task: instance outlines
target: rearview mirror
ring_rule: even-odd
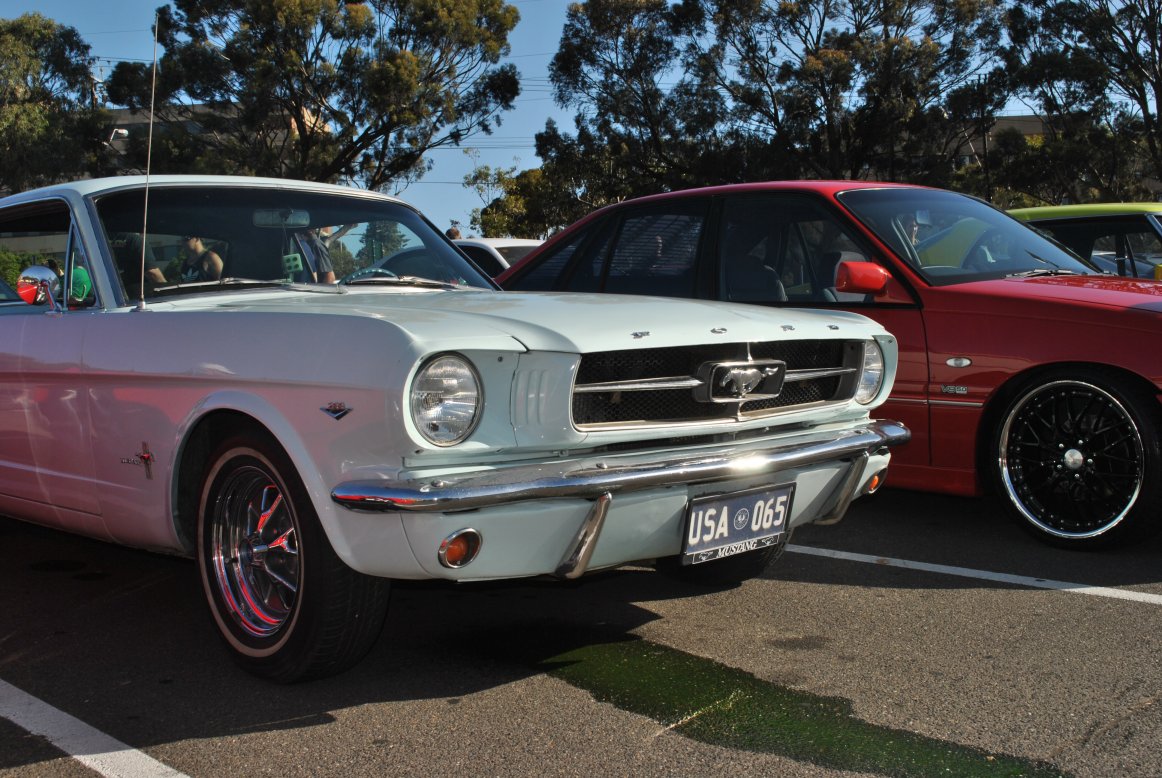
[[[284,228],[299,229],[308,227],[310,223],[310,215],[309,211],[286,208],[284,209],[260,209],[253,212],[253,223],[255,227],[266,228]]]

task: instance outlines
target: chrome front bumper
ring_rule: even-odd
[[[658,459],[656,454],[625,454],[509,467],[430,479],[352,481],[338,485],[331,494],[334,502],[356,511],[449,513],[548,498],[578,498],[592,501],[592,505],[553,573],[560,578],[577,578],[587,570],[614,496],[657,487],[710,483],[771,474],[835,462],[846,463],[846,473],[812,522],[832,523],[840,519],[856,496],[870,458],[908,441],[911,433],[899,422],[882,420],[839,431],[808,432],[773,441],[745,444],[701,456],[688,453]]]
[[[558,463],[547,462],[444,477],[437,480],[362,480],[339,484],[332,492],[333,501],[352,509],[379,511],[447,512],[480,508],[528,500],[567,497],[594,499],[606,493],[615,494],[674,484],[696,484],[779,471],[815,464],[864,456],[907,442],[911,434],[899,421],[879,420],[847,430],[795,436],[791,441],[779,440],[758,448],[743,446],[723,452],[699,457],[687,454],[659,459],[636,455],[617,455]]]

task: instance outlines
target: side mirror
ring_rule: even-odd
[[[878,295],[884,292],[891,277],[887,270],[878,264],[866,261],[843,261],[837,266],[835,287],[838,292],[844,292],[869,295]]]
[[[24,269],[20,274],[17,284],[17,292],[24,301],[31,305],[43,305],[47,302],[51,308],[55,308],[55,302],[60,286],[60,279],[55,271],[48,267],[41,265],[35,265]]]

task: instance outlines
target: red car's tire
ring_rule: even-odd
[[[1162,496],[1162,451],[1159,439],[1162,428],[1162,414],[1157,399],[1120,375],[1098,369],[1062,371],[1041,375],[1021,387],[1003,411],[990,448],[990,475],[998,494],[1003,498],[1012,517],[1035,536],[1054,545],[1084,549],[1117,544],[1145,537],[1160,529],[1159,501]]]

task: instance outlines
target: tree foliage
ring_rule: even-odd
[[[427,151],[456,144],[477,133],[491,131],[519,93],[518,75],[512,66],[497,64],[508,51],[507,37],[519,19],[516,8],[499,0],[176,0],[158,11],[158,38],[165,52],[159,63],[155,112],[169,134],[159,148],[155,166],[229,173],[271,175],[322,181],[352,180],[374,190],[421,176],[428,166]],[[141,110],[150,107],[151,68],[138,63],[119,63],[108,84],[110,100]]]
[[[1013,186],[1049,203],[1143,199],[1148,196],[1143,183],[1147,176],[1162,181],[1162,128],[1158,112],[1162,89],[1162,3],[1158,0],[1112,2],[1108,0],[1037,0],[1013,4],[1008,14],[1009,43],[1002,54],[1018,95],[1043,118],[1046,133],[1033,143],[1009,143],[1001,163]]]
[[[74,28],[63,26],[32,12],[15,19],[0,19],[0,189],[17,191],[82,174],[97,166],[103,151],[100,133],[106,116],[98,106],[90,73],[92,62],[88,47]]]

